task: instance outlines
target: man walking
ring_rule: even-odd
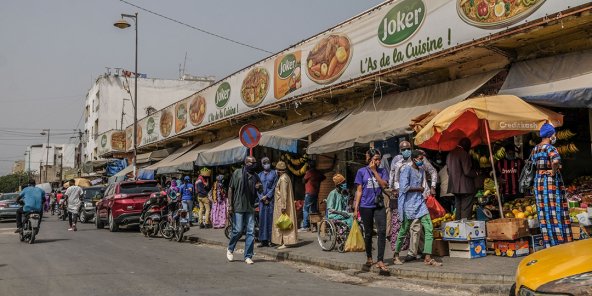
[[[81,206],[81,198],[83,191],[81,187],[75,185],[75,181],[76,180],[72,179],[68,181],[70,186],[69,186],[64,195],[65,200],[66,198],[68,213],[69,224],[70,226],[68,231],[77,231],[76,223],[78,216],[79,210]]]
[[[278,180],[278,175],[276,170],[272,170],[270,159],[268,157],[264,157],[261,161],[263,167],[263,171],[259,173],[259,178],[262,183],[262,191],[259,195],[259,237],[260,245],[257,247],[268,247],[270,244],[272,233],[274,206],[274,193],[276,184]]]
[[[35,187],[35,180],[30,178],[28,187],[24,188],[19,195],[17,199],[17,204],[22,198],[24,205],[17,210],[16,215],[16,222],[17,228],[15,234],[21,232],[22,228],[22,219],[23,215],[27,213],[31,213],[35,212],[40,214],[40,218],[39,225],[41,224],[42,214],[42,204],[44,203],[45,193],[41,188]]]
[[[193,216],[193,201],[194,189],[193,185],[189,176],[185,176],[183,180],[183,185],[182,183],[179,187],[179,192],[181,193],[182,199],[182,204],[184,208],[188,211],[190,226],[193,226],[194,217]]]
[[[459,141],[459,145],[455,149],[451,151],[447,157],[446,163],[448,168],[449,181],[448,192],[454,194],[455,200],[456,215],[455,219],[458,220],[465,218],[470,219],[472,215],[473,205],[473,198],[476,192],[474,179],[477,175],[476,171],[473,167],[472,160],[470,154],[468,153],[471,148],[471,142],[469,138],[464,138]]]
[[[246,227],[246,234],[244,258],[247,264],[254,264],[252,259],[254,250],[254,215],[255,205],[258,200],[258,193],[262,189],[261,182],[256,172],[256,159],[248,155],[245,159],[243,168],[235,170],[231,178],[229,186],[228,195],[229,200],[228,212],[232,213],[233,225],[232,232],[226,254],[228,261],[234,261],[233,253],[245,227]]]
[[[309,168],[306,173],[304,177],[305,189],[305,197],[303,211],[303,216],[302,227],[298,232],[304,232],[309,231],[310,225],[309,217],[310,213],[314,213],[318,212],[318,196],[320,188],[320,183],[326,179],[326,178],[320,171],[316,169],[316,165],[314,161],[309,161]]]
[[[197,198],[199,205],[199,215],[198,219],[200,228],[211,228],[210,218],[211,206],[210,198],[208,196],[210,192],[211,187],[210,182],[211,172],[212,171],[205,167],[200,170],[200,174],[195,184],[195,188],[197,193]]]

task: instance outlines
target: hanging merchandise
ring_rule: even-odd
[[[292,165],[296,166],[300,166],[306,163],[308,163],[307,162],[309,158],[308,154],[304,154],[302,157],[298,158],[292,158],[289,154],[285,154],[282,156],[282,160],[286,160],[290,162]]]
[[[281,160],[283,160],[287,162],[287,166],[291,173],[294,175],[299,177],[304,176],[309,166],[308,164],[309,156],[306,154],[299,158],[294,158],[288,154],[284,154],[281,156]]]

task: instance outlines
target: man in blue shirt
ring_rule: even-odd
[[[23,189],[17,199],[17,203],[23,202],[24,206],[18,209],[16,215],[17,213],[16,221],[17,225],[17,229],[14,233],[19,233],[22,229],[22,220],[23,214],[27,215],[25,214],[36,212],[42,216],[42,205],[45,201],[45,192],[41,188],[35,187],[35,183],[34,179],[29,181],[29,186]],[[40,218],[39,225],[40,225],[41,220]]]
[[[194,217],[193,216],[193,207],[194,191],[194,187],[189,176],[185,176],[183,180],[183,185],[182,183],[179,187],[179,192],[181,193],[183,206],[188,212],[189,216],[190,226],[193,226]]]

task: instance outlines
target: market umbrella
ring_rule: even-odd
[[[557,127],[563,125],[563,115],[544,108],[532,105],[513,95],[498,95],[496,96],[482,97],[466,100],[453,105],[445,109],[433,118],[415,137],[415,144],[423,148],[440,151],[450,151],[456,148],[460,140],[465,137],[471,139],[472,147],[482,144],[488,144],[491,164],[495,171],[491,142],[534,131],[538,131],[543,124],[548,122]],[[499,193],[496,174],[494,172],[494,178],[500,211],[503,217],[501,201]]]

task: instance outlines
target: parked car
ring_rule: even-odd
[[[20,206],[20,205],[16,203],[16,198],[20,195],[17,193],[5,193],[0,196],[0,221],[5,220],[16,220],[16,212]]]
[[[143,207],[144,202],[149,198],[152,193],[160,191],[160,187],[156,180],[137,180],[133,181],[124,181],[112,184],[107,187],[105,191],[104,196],[101,200],[96,203],[96,213],[95,224],[98,230],[102,228],[107,224],[111,232],[118,231],[121,225],[131,226],[132,225],[139,225],[139,220]]]
[[[536,252],[526,257],[520,263],[517,269],[516,276],[516,283],[511,287],[510,295],[532,296],[541,295],[589,295],[592,290],[592,251],[592,239],[585,239],[556,246]]]
[[[81,223],[86,223],[91,220],[92,220],[95,215],[95,210],[96,202],[102,198],[106,187],[101,185],[102,186],[94,186],[83,188],[83,203],[79,213],[79,218]]]

